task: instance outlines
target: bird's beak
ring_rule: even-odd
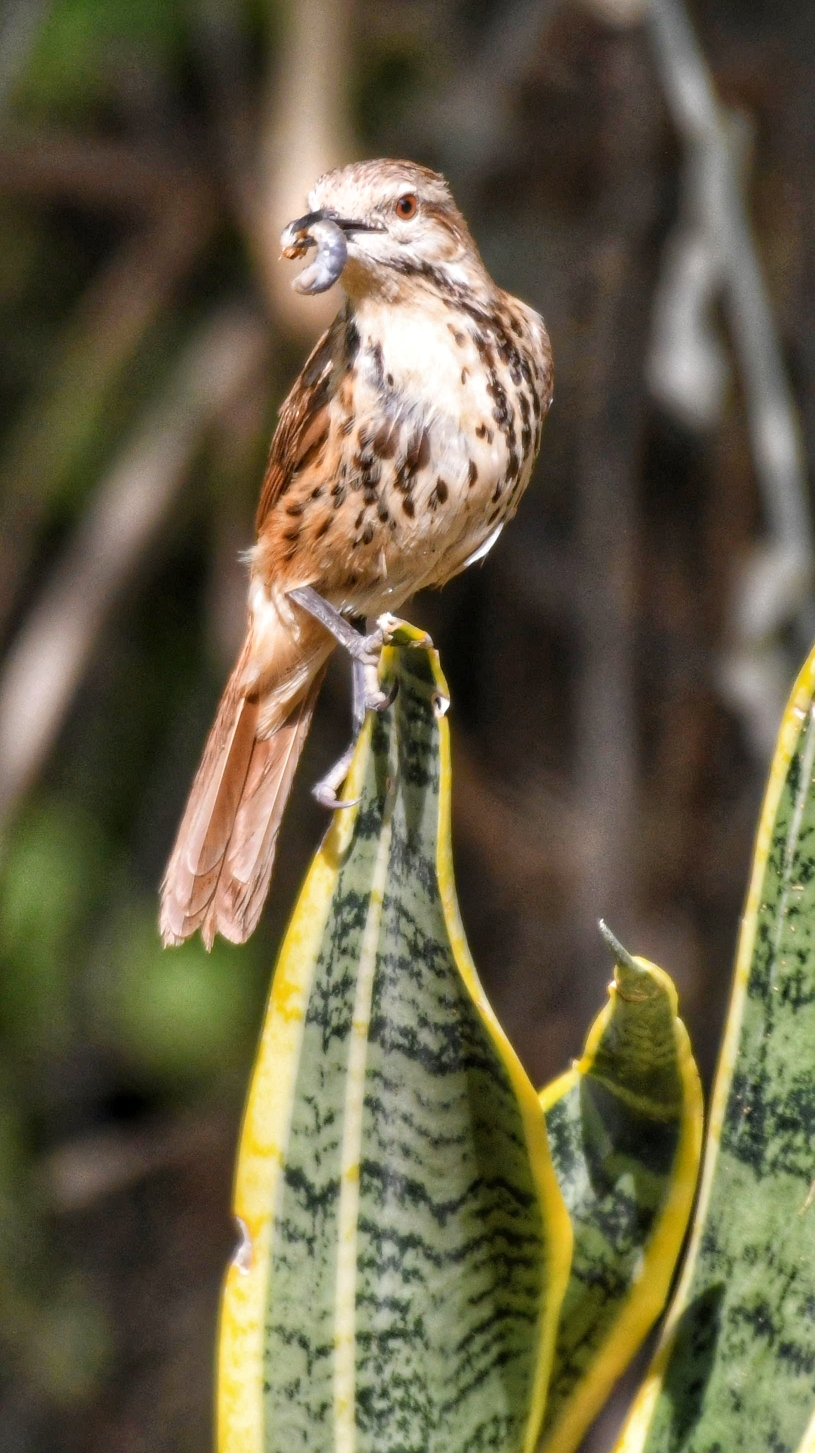
[[[381,226],[350,219],[339,218],[327,209],[318,209],[292,221],[281,234],[281,247],[284,256],[291,259],[302,257],[308,248],[316,246],[317,254],[313,264],[304,270],[292,283],[296,291],[310,294],[325,291],[339,279],[348,257],[347,237],[355,232],[384,230]]]
[[[288,224],[281,235],[281,246],[284,256],[291,257],[302,256],[309,247],[317,245],[315,238],[310,235],[310,230],[317,222],[330,221],[347,236],[356,232],[376,232],[385,230],[381,225],[354,219],[341,218],[328,209],[319,209],[308,213]]]

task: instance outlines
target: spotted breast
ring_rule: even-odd
[[[314,353],[305,374],[312,394],[308,426],[302,429],[297,465],[278,492],[267,489],[259,510],[254,567],[272,590],[313,583],[340,610],[362,616],[396,608],[420,587],[441,585],[488,548],[515,510],[528,483],[540,441],[543,418],[551,400],[551,353],[543,323],[531,309],[504,295],[501,307],[489,312],[435,295],[427,302],[399,310],[398,327],[382,307],[346,309]]]

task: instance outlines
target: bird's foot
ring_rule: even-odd
[[[312,787],[312,794],[319,804],[329,810],[352,807],[358,804],[360,797],[341,799],[338,794],[347,776],[356,748],[356,741],[352,741],[348,748],[326,774]]]
[[[311,587],[298,587],[289,592],[290,598],[324,626],[351,657],[353,663],[355,739],[343,755],[312,790],[317,801],[330,810],[354,805],[358,799],[339,799],[338,792],[347,775],[353,757],[357,738],[367,711],[383,712],[392,704],[397,694],[398,684],[395,680],[387,691],[383,691],[379,684],[379,669],[382,650],[392,639],[399,628],[408,624],[388,612],[378,617],[373,628],[362,634],[338,611]],[[414,643],[430,649],[432,642],[426,634]]]
[[[357,636],[357,643],[352,651],[353,658],[361,664],[364,684],[364,706],[366,710],[382,711],[391,705],[397,693],[397,685],[395,681],[387,692],[382,692],[379,687],[379,668],[381,653],[384,646],[390,643],[397,631],[408,623],[390,613],[385,613],[377,618],[375,626],[364,635]],[[414,644],[432,649],[432,641],[427,634]]]
[[[364,713],[369,710],[381,712],[391,705],[397,693],[397,684],[395,680],[388,691],[382,691],[379,685],[379,668],[382,649],[388,642],[400,622],[389,613],[378,618],[375,627],[363,635],[357,635],[355,646],[351,653],[358,668],[358,678],[361,688],[360,715],[364,717]]]

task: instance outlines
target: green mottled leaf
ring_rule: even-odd
[[[368,723],[346,790],[361,802],[340,812],[306,882],[278,963],[241,1143],[235,1205],[248,1239],[227,1279],[222,1324],[219,1404],[220,1453],[464,1453],[464,1449],[520,1453],[533,1447],[540,1425],[557,1315],[568,1271],[572,1235],[552,1168],[539,1100],[492,1014],[466,950],[455,900],[449,846],[449,737],[442,709],[447,690],[434,654],[404,631],[384,659],[399,688],[394,706]]]
[[[815,652],[797,682],[782,725],[759,828],[726,1031],[713,1098],[701,1190],[686,1264],[657,1355],[620,1441],[618,1453],[707,1453],[735,1449],[796,1453],[815,1410],[815,1212],[810,1191],[815,1173],[815,756]]]
[[[609,990],[610,1001],[591,1028],[581,1061],[541,1093],[555,1168],[574,1229],[574,1251],[570,1277],[560,1316],[540,1453],[567,1453],[574,1449],[664,1305],[690,1213],[698,1169],[702,1127],[701,1088],[686,1031],[677,1016],[677,994],[669,978],[656,966],[620,953]]]

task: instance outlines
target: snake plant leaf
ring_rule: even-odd
[[[607,1004],[590,1029],[581,1060],[541,1092],[554,1164],[574,1230],[572,1271],[562,1307],[539,1453],[571,1453],[664,1306],[692,1207],[701,1149],[703,1109],[701,1088],[686,1029],[677,1016],[677,993],[668,975],[644,959],[630,957],[612,938],[616,961]]]
[[[815,1453],[815,1413],[814,1411],[812,1417],[802,1440],[797,1450],[797,1453]]]
[[[656,1355],[617,1446],[617,1453],[705,1453],[718,1448],[794,1453],[812,1447],[815,1388],[815,1018],[815,651],[800,674],[782,723],[759,825],[724,1040],[714,1089],[699,1198],[683,1272]]]
[[[539,1431],[560,1306],[568,1275],[573,1236],[551,1162],[540,1102],[488,1005],[468,953],[455,899],[450,848],[450,756],[445,685],[436,655],[418,633],[403,627],[383,656],[383,684],[396,679],[395,703],[365,724],[345,792],[359,803],[339,810],[304,885],[277,965],[241,1137],[234,1205],[245,1238],[227,1275],[222,1306],[218,1407],[219,1453],[531,1453]]]

